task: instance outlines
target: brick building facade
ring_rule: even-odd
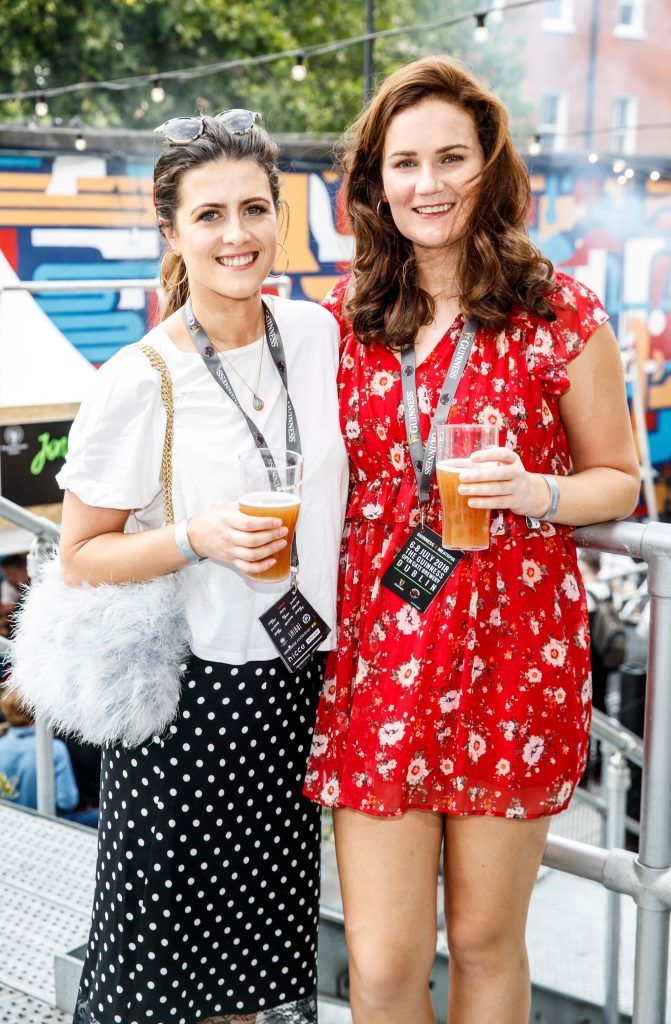
[[[523,92],[535,107],[538,133],[544,152],[594,152],[627,155],[671,155],[671,0],[552,0],[502,15],[509,0],[493,0],[492,30],[514,33],[525,50],[524,64],[529,70],[523,82]]]

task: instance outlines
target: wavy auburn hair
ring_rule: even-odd
[[[281,208],[279,177],[277,165],[278,148],[264,129],[257,125],[247,134],[234,135],[212,117],[203,117],[203,134],[195,141],[180,145],[166,143],[154,168],[154,201],[159,230],[164,234],[164,228],[173,226],[180,201],[180,186],[183,176],[190,170],[221,159],[236,160],[251,159],[267,174],[272,198],[276,211]],[[186,267],[181,256],[168,248],[161,263],[160,279],[166,300],[160,319],[164,320],[183,305],[190,295]]]
[[[426,100],[437,98],[459,106],[471,115],[485,158],[483,172],[474,184],[465,231],[459,243],[461,248],[457,277],[463,313],[477,318],[485,328],[502,329],[515,305],[551,321],[557,318],[547,298],[554,285],[554,267],[529,240],[525,225],[531,194],[527,168],[512,143],[505,106],[473,76],[450,59],[435,55],[413,62],[393,73],[384,83],[346,137],[344,196],[356,243],[352,281],[346,298],[345,311],[355,334],[364,344],[375,339],[396,350],[411,346],[420,327],[432,322],[435,308],[433,297],[420,286],[412,243],[397,230],[388,208],[382,202],[382,162],[387,131],[393,116]]]

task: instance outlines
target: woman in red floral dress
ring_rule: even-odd
[[[437,871],[442,847],[450,956],[449,1024],[518,1024],[528,1021],[530,990],[524,935],[528,904],[552,815],[565,809],[585,765],[591,710],[588,626],[571,527],[629,515],[636,504],[639,481],[617,344],[598,299],[587,288],[553,268],[530,243],[524,228],[529,196],[528,174],[511,141],[504,109],[476,80],[445,58],[426,58],[392,74],[355,127],[346,166],[346,200],[357,244],[352,276],[337,284],[325,303],[341,325],[342,353],[339,377],[341,420],[351,462],[351,489],[342,551],[338,650],[327,670],[304,792],[333,809],[350,960],[351,998],[355,1024],[427,1024],[434,1020],[427,982],[435,951]],[[492,509],[490,547],[467,554],[423,614],[380,582],[419,520],[418,489],[405,431],[400,351],[414,345],[421,434],[425,440],[466,315],[479,321],[476,339],[448,417],[450,421],[497,425],[500,448],[478,454],[459,487],[474,507]],[[426,510],[426,525],[440,532],[440,504],[434,480]],[[497,470],[478,469],[478,461],[498,461]],[[550,503],[558,486],[558,508]]]

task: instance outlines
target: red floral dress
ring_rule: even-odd
[[[531,818],[558,813],[566,807],[585,766],[591,713],[591,684],[587,611],[570,527],[545,523],[540,530],[529,529],[524,518],[506,510],[493,513],[489,549],[466,554],[431,606],[422,615],[379,582],[418,521],[417,488],[405,434],[399,360],[381,345],[360,346],[341,316],[345,279],[337,284],[324,303],[341,324],[342,348],[339,381],[341,423],[351,462],[351,485],[341,556],[338,648],[329,659],[307,771],[305,794],[326,806],[355,808],[376,815],[397,815],[412,807],[453,814]],[[485,422],[499,425],[501,442],[517,451],[528,470],[567,476],[571,462],[558,408],[559,396],[570,387],[565,365],[578,354],[607,315],[593,292],[561,273],[551,299],[559,317],[552,325],[523,311],[512,315],[504,332],[480,329],[451,411],[450,422]],[[424,440],[463,322],[461,315],[417,370],[421,426]],[[426,523],[440,533],[440,505],[434,482]]]

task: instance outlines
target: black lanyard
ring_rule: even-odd
[[[417,481],[420,507],[429,501],[430,488],[435,470],[436,442],[436,426],[446,423],[459,384],[466,368],[479,325],[475,319],[469,318],[466,322],[459,338],[449,367],[432,421],[426,448],[423,444],[420,431],[418,401],[416,382],[416,358],[414,346],[407,348],[401,353],[403,395],[406,432],[411,458]]]
[[[268,449],[269,447],[263,435],[242,407],[235,391],[207,334],[193,312],[191,299],[189,298],[182,308],[182,318],[187,331],[208,369],[218,384],[243,415],[257,449]],[[288,379],[284,348],[280,331],[276,322],[267,305],[262,301],[264,313],[265,331],[264,343],[268,346],[273,361],[280,375],[286,394],[287,405],[286,422],[286,449],[301,455],[301,445],[298,426],[288,389]],[[263,451],[261,456],[268,471],[271,486],[274,491],[280,488],[280,481],[274,461],[269,452]],[[298,570],[298,558],[296,537],[294,533],[291,557],[291,566],[295,576]]]

